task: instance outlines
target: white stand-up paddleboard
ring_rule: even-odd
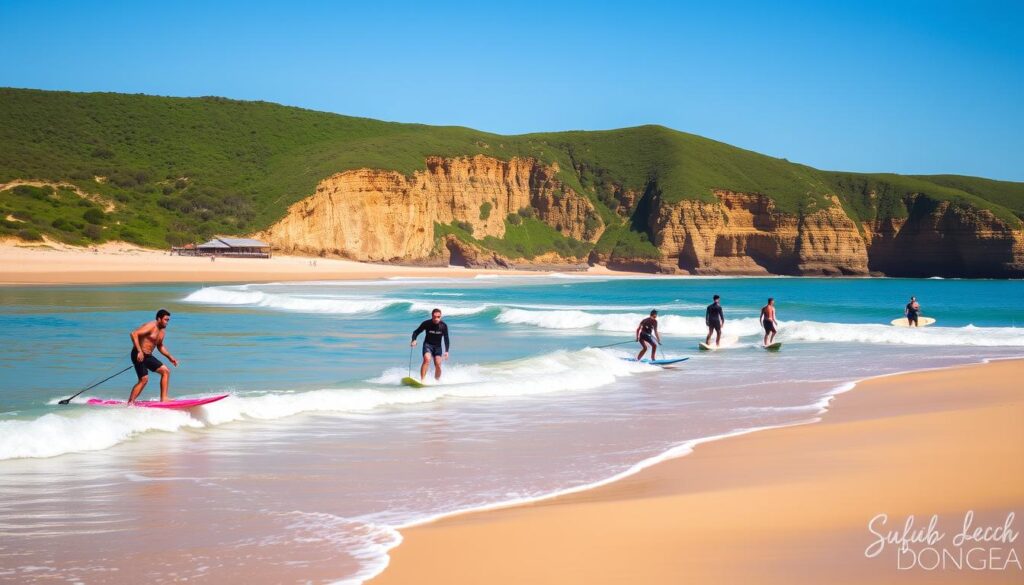
[[[703,342],[699,342],[698,346],[700,350],[705,351],[713,351],[717,349],[717,346],[707,344]]]
[[[764,349],[768,351],[778,351],[780,350],[782,346],[782,342],[775,342],[771,344],[766,346],[763,346]]]
[[[910,326],[906,317],[902,317],[892,320],[891,323],[892,325],[898,327],[910,327]],[[931,325],[937,321],[933,318],[927,317],[918,317],[918,326],[923,327]]]

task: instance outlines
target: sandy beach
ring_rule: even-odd
[[[391,552],[391,565],[373,584],[456,583],[1021,583],[1024,540],[1019,537],[1024,513],[1024,396],[1019,381],[1024,375],[1024,361],[1006,361],[871,379],[836,397],[821,422],[768,430],[699,445],[692,454],[655,465],[625,479],[604,486],[527,505],[459,515],[403,530],[404,542]],[[955,554],[977,548],[958,570],[948,558],[944,569],[926,543],[909,544],[909,552],[897,556],[897,544],[888,544],[872,559],[865,554],[878,537],[868,525],[884,536],[890,529],[902,534],[908,515],[915,515],[914,528],[925,530],[933,514],[942,537],[930,547]],[[994,528],[1011,521],[1015,540],[951,544],[973,510],[972,527]]]
[[[429,277],[468,278],[481,274],[509,274],[538,275],[551,273],[542,271],[481,270],[456,267],[425,267],[373,264],[337,259],[277,255],[269,259],[222,258],[171,256],[168,252],[146,249],[122,243],[108,243],[95,248],[82,248],[50,242],[36,244],[7,242],[0,242],[0,285],[61,284],[91,284],[183,282],[244,282],[248,283],[281,281],[377,279],[392,277]],[[583,274],[627,274],[610,271],[603,267],[593,267]]]

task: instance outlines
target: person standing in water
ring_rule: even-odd
[[[769,297],[767,303],[761,310],[760,319],[765,331],[763,345],[768,346],[773,344],[777,329],[776,313],[774,303],[774,298]]]
[[[918,322],[920,310],[920,306],[916,299],[913,295],[905,308],[905,315],[908,321],[908,326],[918,327]]]
[[[165,309],[159,309],[156,314],[155,321],[148,322],[135,329],[130,335],[133,345],[130,355],[130,360],[134,367],[138,380],[131,392],[127,403],[132,405],[148,383],[148,372],[158,372],[161,377],[161,402],[168,402],[168,388],[170,373],[169,368],[152,355],[155,348],[167,357],[176,368],[179,362],[172,356],[164,345],[164,341],[171,314]]]
[[[450,350],[450,344],[447,324],[441,320],[441,310],[436,308],[431,311],[431,318],[422,322],[412,334],[411,347],[415,346],[418,335],[422,332],[426,331],[423,347],[423,359],[420,370],[420,380],[424,379],[429,368],[430,361],[433,360],[435,373],[435,379],[439,380],[442,374],[441,362],[448,359],[448,354]]]
[[[709,345],[713,333],[716,333],[716,346],[720,346],[721,335],[725,320],[724,313],[720,303],[720,295],[713,295],[713,303],[708,306],[706,310],[706,314],[705,318],[708,329],[708,333],[706,338],[705,345]]]
[[[636,341],[640,343],[642,347],[636,359],[640,361],[643,357],[648,349],[651,348],[651,361],[655,360],[657,348],[661,342],[660,335],[658,331],[657,310],[652,310],[649,317],[642,320],[639,325],[635,333]],[[657,342],[654,341],[656,336]]]

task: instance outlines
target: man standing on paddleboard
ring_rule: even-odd
[[[661,342],[660,335],[658,331],[657,310],[652,310],[649,317],[642,320],[639,325],[635,333],[636,339],[642,346],[641,350],[637,356],[637,361],[641,361],[649,346],[651,350],[651,361],[655,360],[657,348]],[[657,343],[654,341],[657,336]]]
[[[908,321],[908,326],[912,326],[917,327],[920,310],[920,306],[913,295],[905,308],[905,315]]]
[[[133,404],[148,382],[148,371],[158,372],[161,376],[161,402],[168,402],[168,387],[170,372],[166,365],[152,355],[155,348],[167,357],[174,366],[178,367],[178,362],[169,352],[164,344],[166,329],[170,319],[170,312],[165,309],[157,310],[155,321],[147,322],[139,327],[130,334],[133,345],[130,358],[138,378],[138,381],[132,390],[128,401],[129,405]]]
[[[412,334],[411,347],[415,346],[418,335],[422,332],[426,332],[423,348],[423,359],[420,371],[420,380],[424,379],[427,373],[431,359],[434,361],[435,379],[439,380],[442,373],[441,363],[442,359],[447,360],[450,344],[447,324],[441,320],[441,310],[436,308],[431,311],[431,318],[422,322]]]
[[[766,305],[761,310],[760,318],[765,332],[763,345],[767,347],[773,343],[777,330],[777,324],[774,303],[774,298],[769,297]]]
[[[725,320],[723,309],[720,303],[720,295],[713,295],[713,303],[706,308],[706,324],[708,328],[708,333],[706,338],[705,345],[709,345],[713,333],[716,333],[716,346],[720,346],[722,330]]]

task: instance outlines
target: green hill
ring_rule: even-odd
[[[611,192],[614,184],[671,201],[686,199],[713,200],[712,189],[763,193],[773,198],[781,210],[794,212],[835,192],[853,216],[868,220],[877,214],[904,215],[903,198],[912,194],[986,208],[1015,225],[1024,215],[1024,184],[948,175],[912,176],[826,172],[658,126],[591,132],[583,131],[504,136],[463,128],[382,122],[265,103],[212,98],[175,98],[105,93],[74,93],[0,88],[0,185],[22,178],[66,183],[67,188],[20,186],[0,192],[0,234],[32,239],[43,234],[78,245],[117,238],[157,248],[201,239],[216,233],[247,233],[266,227],[283,215],[288,205],[311,194],[320,180],[336,172],[363,167],[396,170],[406,174],[425,167],[425,157],[485,154],[502,159],[528,155],[560,166],[560,179],[593,200],[609,229],[597,248],[649,256],[657,251],[645,241],[645,219],[636,213],[632,222],[617,215]],[[100,198],[91,200],[74,193],[72,185]]]

